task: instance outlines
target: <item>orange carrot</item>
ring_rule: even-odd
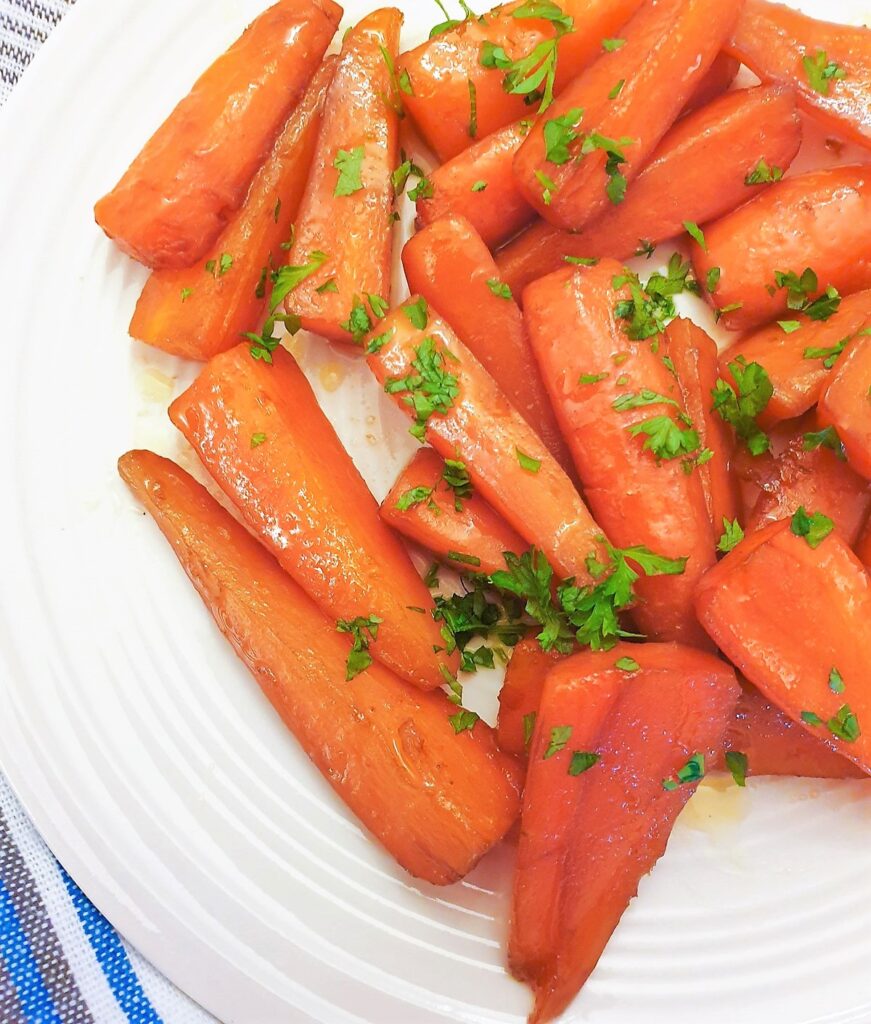
[[[320,123],[324,99],[335,69],[335,57],[325,60],[275,144],[268,159],[255,176],[246,199],[206,255],[206,263],[186,268],[157,270],[151,274],[138,301],[129,331],[132,337],[182,357],[205,360],[238,344],[242,333],[259,330],[268,301],[268,273],[285,258],[280,246],[290,235],[307,180]]]
[[[571,471],[571,461],[525,331],[521,312],[512,293],[504,287],[488,248],[469,222],[461,218],[450,216],[437,221],[414,236],[405,246],[402,259],[411,292],[422,296],[449,323],[463,343],[482,364],[516,408],[521,412],[563,468]]]
[[[123,251],[152,268],[191,266],[202,258],[244,200],[249,185],[318,66],[338,26],[344,10],[332,0],[279,0],[250,25],[237,42],[210,66],[148,142],[113,189],[95,205],[96,221]]]
[[[504,552],[521,553],[527,546],[517,533],[475,492],[461,497],[445,481],[445,474],[450,471],[441,457],[431,448],[421,448],[402,473],[381,505],[381,518],[395,530],[434,553],[437,557],[458,569],[468,566],[474,567],[474,571],[489,574],[505,568]]]
[[[499,713],[497,731],[497,742],[503,751],[526,759],[547,674],[556,663],[566,657],[555,650],[545,651],[536,639],[525,639],[514,648],[499,698]]]
[[[519,773],[513,760],[497,751],[492,731],[481,721],[457,735],[450,719],[458,710],[440,693],[425,694],[408,687],[376,662],[348,682],[344,672],[350,644],[273,559],[193,478],[169,461],[147,452],[130,452],[118,462],[121,475],[158,524],[221,629],[286,724],[340,798],[407,872],[441,886],[459,880],[509,830],[519,811]]]
[[[371,637],[371,653],[408,681],[426,689],[442,685],[444,668],[456,669],[455,660],[434,653],[442,638],[431,616],[433,601],[400,542],[381,521],[376,503],[317,402],[300,368],[284,349],[275,350],[273,366],[252,358],[246,344],[212,359],[195,382],[169,409],[172,420],[194,447],[207,469],[241,512],[251,529],[269,546],[284,569],[301,585],[333,622],[377,618],[377,638]]]
[[[721,748],[727,723],[733,714],[739,690],[732,668],[710,655],[676,645],[620,645],[610,652],[582,653],[553,668],[546,680],[530,752],[515,880],[509,958],[512,973],[534,986],[535,1005],[530,1024],[548,1021],[563,1011],[590,975],[641,880],[664,853],[673,823]]]
[[[709,104],[727,91],[734,81],[740,68],[740,62],[725,52],[721,52],[717,56],[706,74],[700,81],[681,113],[682,118]]]
[[[369,13],[345,38],[339,64],[329,92],[309,182],[299,215],[295,239],[287,261],[290,266],[308,268],[307,276],[288,294],[287,311],[300,317],[305,328],[337,342],[358,342],[390,302],[394,191],[392,178],[398,155],[398,117],[392,98],[393,83],[390,67],[397,54],[403,14],[393,7]]]
[[[871,337],[866,333],[854,339],[849,349],[839,361],[837,368],[821,396],[818,408],[820,421],[835,428],[844,447],[851,466],[865,478],[871,479]]]
[[[641,629],[651,638],[709,644],[695,617],[692,601],[695,584],[715,560],[715,539],[696,462],[702,451],[698,434],[687,427],[678,384],[653,343],[630,341],[613,310],[628,293],[612,284],[624,269],[616,262],[603,260],[597,267],[563,271],[535,282],[525,293],[526,317],[532,343],[573,456],[589,506],[613,543],[622,549],[642,544],[662,556],[688,559],[683,574],[643,577],[635,585],[641,602],[633,614]],[[670,442],[657,446],[656,435],[667,434]],[[669,448],[672,437],[680,442],[676,449]]]
[[[734,209],[767,185],[766,175],[753,172],[765,166],[782,171],[789,167],[801,143],[801,126],[791,92],[779,87],[739,90],[727,94],[678,122],[664,137],[645,168],[628,188],[624,202],[611,208],[578,233],[565,233],[541,220],[499,253],[497,259],[501,275],[517,293],[533,280],[562,267],[566,257],[601,257],[628,258],[648,243],[654,245],[682,233],[687,220],[701,225]]]
[[[867,241],[871,228],[871,168],[858,164],[811,172],[779,182],[734,212],[704,227],[706,247],[693,242],[693,260],[698,278],[703,282],[714,268],[719,269],[719,279],[712,301],[722,313],[722,323],[732,330],[747,330],[784,316],[798,304],[816,299],[830,286],[845,294],[871,287],[871,253]],[[801,290],[789,288],[792,278],[785,280],[779,276],[788,272],[800,279],[807,267],[817,276],[803,281]]]
[[[812,518],[810,508],[792,520],[773,524],[746,539],[702,580],[697,593],[697,609],[701,620],[723,653],[770,701],[832,748],[868,772],[871,768],[871,689],[868,684],[867,653],[871,639],[871,577],[837,533],[826,534],[826,522]]]
[[[857,542],[854,549],[857,556],[870,572],[871,570],[871,518],[865,525]]]
[[[370,369],[399,406],[416,420],[411,432],[430,443],[443,457],[463,460],[476,490],[527,543],[540,549],[562,577],[577,577],[579,587],[592,580],[586,559],[593,553],[603,556],[601,532],[568,477],[532,429],[503,394],[491,376],[444,322],[418,297],[392,312],[379,326],[380,333],[368,343]]]
[[[707,73],[735,23],[740,5],[714,0],[652,0],[641,7],[622,32],[626,43],[607,53],[574,80],[547,111],[541,115],[517,153],[514,166],[521,192],[546,220],[565,230],[578,230],[612,205],[622,201],[626,184],[636,177]]]
[[[727,49],[764,80],[784,82],[796,88],[800,105],[829,130],[860,144],[871,145],[871,32],[868,28],[823,22],[804,15],[793,7],[756,0],[746,0]]]

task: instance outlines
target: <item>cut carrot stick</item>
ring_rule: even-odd
[[[837,368],[821,396],[818,408],[818,413],[821,423],[835,428],[844,447],[851,467],[867,479],[871,479],[871,336],[865,334],[856,338],[838,363]]]
[[[547,674],[565,656],[554,650],[544,651],[536,639],[525,639],[514,648],[499,698],[499,711],[497,731],[497,741],[500,748],[507,753],[526,759]]]
[[[697,608],[701,620],[723,653],[770,701],[832,748],[868,772],[871,768],[871,690],[868,683],[867,654],[871,640],[871,577],[837,532],[823,538],[823,524],[807,525],[813,510],[807,509],[807,518],[773,524],[746,539],[704,578],[697,592]]]
[[[704,227],[706,247],[693,243],[693,260],[698,279],[704,282],[715,267],[720,274],[712,301],[721,312],[721,322],[731,330],[747,330],[783,317],[800,303],[818,298],[830,285],[844,295],[871,287],[871,251],[867,242],[871,227],[871,166],[855,165],[810,172],[779,182],[734,212]],[[809,280],[807,291],[789,288],[792,278],[784,280],[779,274],[796,275],[798,284],[807,267],[815,273],[817,286]]]
[[[335,57],[326,59],[275,144],[269,157],[255,177],[245,201],[206,255],[206,261],[187,268],[157,270],[151,274],[138,301],[130,327],[130,336],[181,357],[205,360],[238,344],[242,333],[259,331],[268,302],[270,270],[285,259],[280,245],[289,238],[306,184],[320,124],[324,99],[335,69]]]
[[[756,0],[746,0],[727,48],[763,80],[784,82],[796,88],[800,105],[829,130],[860,144],[871,146],[871,32],[868,28],[823,22],[804,15],[793,7]]]
[[[698,436],[679,418],[685,414],[677,381],[651,342],[629,341],[622,324],[615,319],[615,306],[628,295],[625,287],[615,291],[613,280],[624,271],[619,263],[603,260],[597,267],[561,271],[535,282],[525,293],[526,318],[531,340],[575,462],[587,501],[612,543],[621,548],[643,545],[663,556],[688,559],[684,573],[677,575],[642,577],[635,583],[640,602],[633,613],[644,634],[658,640],[677,640],[709,646],[692,608],[695,585],[715,559],[715,538],[696,461],[703,451]],[[680,439],[679,450],[650,449],[658,432]]]
[[[709,104],[727,91],[734,81],[740,68],[740,61],[721,51],[717,56],[705,76],[701,80],[680,115],[684,117]]]
[[[338,26],[344,10],[332,0],[281,0],[257,18],[233,46],[209,67],[148,142],[113,189],[95,205],[96,222],[122,250],[151,268],[191,266],[202,258],[244,200],[248,187],[316,70]]]
[[[579,587],[592,581],[587,561],[591,553],[603,558],[602,534],[568,477],[526,421],[504,395],[493,379],[445,322],[426,308],[425,302],[417,296],[388,316],[368,343],[370,369],[399,406],[416,420],[411,432],[427,441],[445,458],[464,460],[475,489],[529,545],[539,548],[562,577],[576,577]]]
[[[440,631],[431,617],[433,601],[400,542],[380,519],[376,503],[317,402],[300,368],[284,349],[275,350],[273,366],[252,358],[246,344],[212,359],[195,382],[170,408],[171,419],[194,447],[207,469],[289,574],[301,585],[333,622],[380,618],[371,653],[407,680],[424,689],[444,684],[443,669],[456,670],[455,660],[433,652],[441,643]]]
[[[515,173],[522,193],[546,220],[565,230],[578,230],[623,198],[626,185],[636,177],[707,73],[735,24],[740,5],[713,0],[661,0],[643,5],[622,31],[626,43],[607,53],[574,80],[535,124],[515,157]]]
[[[398,49],[402,15],[396,8],[384,8],[366,16],[345,38],[339,64],[329,92],[309,182],[299,215],[295,239],[287,261],[290,266],[307,267],[311,272],[287,295],[287,311],[300,317],[304,328],[338,342],[358,342],[390,302],[394,193],[392,176],[398,161],[398,115],[391,99],[394,86],[391,71]]]
[[[675,820],[720,749],[740,691],[732,668],[709,654],[676,645],[620,645],[610,652],[582,653],[553,668],[546,681],[530,752],[515,880],[509,959],[513,974],[533,985],[536,1001],[530,1024],[548,1021],[562,1012],[589,977],[642,879],[663,854]]]
[[[492,732],[482,721],[456,735],[450,719],[457,709],[440,693],[424,694],[409,687],[376,662],[348,682],[344,675],[350,644],[264,548],[189,475],[169,461],[148,452],[130,452],[119,461],[121,475],[158,524],[221,629],[299,743],[342,800],[405,870],[434,884],[445,885],[460,879],[507,832],[519,813],[519,771],[512,759],[498,752]]]
[[[654,245],[682,233],[687,220],[701,225],[734,209],[767,185],[766,176],[755,185],[746,184],[758,167],[788,169],[801,144],[801,125],[791,92],[780,87],[735,90],[679,121],[666,135],[637,179],[629,185],[624,202],[608,210],[579,233],[562,232],[541,220],[496,256],[501,275],[518,294],[533,280],[562,267],[566,257],[592,258],[605,256],[626,259],[648,243]]]
[[[489,574],[505,568],[504,552],[521,553],[528,546],[514,530],[476,493],[460,498],[444,479],[446,468],[444,460],[431,448],[421,448],[402,473],[381,506],[381,518],[390,526],[406,537],[426,548],[443,561],[457,569],[472,566],[474,571]]]
[[[562,436],[524,328],[522,315],[513,295],[500,280],[498,269],[487,247],[472,225],[464,219],[451,216],[437,221],[414,236],[405,246],[402,259],[411,292],[422,296],[451,326],[461,341],[483,365],[505,394],[531,425],[563,468],[571,473],[571,458]]]
[[[479,18],[469,18],[399,57],[398,69],[409,76],[403,102],[429,145],[442,162],[451,159],[475,141],[530,113],[527,93],[505,91],[506,69],[485,66],[481,59],[487,44],[503,49],[507,61],[519,61],[540,51],[535,67],[546,58],[548,45],[555,45],[557,54],[554,89],[558,92],[601,52],[602,40],[613,37],[639,6],[642,0],[562,0],[559,6],[563,15],[573,19],[573,30],[557,39],[555,22],[530,16],[536,8],[523,0],[498,7]],[[475,97],[474,115],[471,98]]]

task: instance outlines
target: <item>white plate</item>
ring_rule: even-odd
[[[190,378],[192,369],[128,341],[125,329],[145,272],[115,251],[93,225],[91,209],[193,79],[264,5],[264,0],[81,0],[21,84],[0,124],[0,302],[5,360],[0,380],[0,528],[4,542],[0,608],[0,756],[5,771],[50,845],[98,907],[170,978],[227,1023],[368,1021],[383,1024],[522,1022],[529,994],[502,970],[511,853],[499,850],[463,884],[444,891],[416,884],[377,849],[333,797],[226,646],[163,541],[115,477],[115,457],[132,446],[149,446],[194,465],[166,421],[165,406]],[[681,820],[665,858],[641,888],[594,976],[566,1019],[594,1024],[734,1024],[798,1024],[871,1021],[871,789],[866,784],[753,783],[746,792],[704,787]],[[404,423],[354,361],[304,339],[298,354],[373,489],[380,497],[411,449]],[[420,38],[438,12],[420,0],[404,0],[407,42]],[[846,20],[868,20],[869,2],[820,3],[816,10]],[[480,705],[492,711],[496,681],[478,687]],[[349,0],[349,20],[371,4]]]

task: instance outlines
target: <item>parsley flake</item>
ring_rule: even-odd
[[[350,681],[370,666],[373,660],[369,650],[369,644],[377,639],[379,627],[383,620],[376,616],[372,615],[367,617],[359,616],[351,620],[338,620],[336,628],[338,632],[352,635],[353,641],[352,647],[347,659],[346,668],[346,681]]]
[[[527,749],[531,742],[534,733],[537,716],[536,711],[523,715],[523,731],[524,745]]]
[[[851,338],[846,337],[830,347],[809,347],[804,350],[803,355],[804,359],[822,359],[825,369],[832,369],[844,351]]]
[[[550,740],[543,756],[544,761],[549,759],[565,749],[573,731],[573,726],[556,726],[551,729]]]
[[[428,324],[428,305],[424,297],[419,297],[416,302],[407,304],[403,307],[403,311],[412,325],[419,330],[425,330]]]
[[[607,39],[602,39],[602,48],[607,52],[613,52],[625,45],[626,40],[619,38],[611,38]]]
[[[487,182],[482,180],[478,180],[471,186],[471,190],[473,193],[477,193],[485,191],[487,187]]]
[[[256,448],[265,443],[267,439],[267,434],[260,432],[258,432],[251,435],[250,445],[252,449]]]
[[[636,660],[630,657],[622,657],[615,662],[615,667],[621,671],[631,673],[639,671],[641,666]]]
[[[802,63],[810,85],[813,90],[824,96],[829,96],[831,81],[836,80],[842,80],[847,77],[846,71],[833,61],[829,61],[825,50],[818,50],[813,56],[807,55],[803,57]]]
[[[553,196],[558,190],[557,184],[547,175],[539,170],[535,170],[535,176],[542,188],[542,202],[547,206],[552,205]]]
[[[805,433],[803,439],[803,450],[812,451],[822,447],[832,450],[842,461],[846,461],[846,452],[843,444],[835,427],[829,426],[819,431]]]
[[[487,286],[493,295],[504,300],[513,300],[513,295],[512,290],[508,284],[496,278],[487,279]]]
[[[774,165],[769,165],[765,159],[761,158],[756,165],[753,170],[748,173],[745,178],[745,185],[750,186],[762,184],[774,183],[782,179],[784,173],[783,169]]]
[[[457,735],[465,731],[472,731],[475,725],[479,720],[478,714],[472,711],[466,709],[462,709],[449,717],[449,721]]]
[[[526,454],[519,448],[515,448],[518,461],[522,469],[533,474],[537,474],[541,467],[542,462]]]
[[[332,165],[339,171],[334,193],[335,197],[349,196],[363,189],[362,168],[365,153],[365,149],[362,145],[348,151],[339,149]]]
[[[567,773],[571,776],[576,777],[582,774],[594,766],[600,759],[600,754],[580,751],[573,751]]]
[[[563,165],[569,162],[574,156],[570,147],[582,136],[576,127],[582,118],[584,113],[583,108],[572,108],[562,116],[545,122],[543,133],[547,161],[556,165]]]
[[[725,763],[727,768],[730,772],[736,785],[742,788],[746,788],[746,778],[749,765],[747,755],[742,752],[736,751],[727,751],[725,755]]]
[[[446,414],[460,391],[457,378],[445,370],[445,355],[440,351],[434,338],[428,336],[415,350],[415,357],[412,362],[412,373],[401,379],[389,378],[384,386],[387,394],[403,394],[402,402],[412,408],[416,423],[409,429],[412,435],[422,441],[425,436],[427,420],[435,413]],[[409,307],[404,307],[408,313]]]
[[[830,690],[836,694],[842,694],[845,690],[845,684],[842,676],[838,669],[833,667],[831,670],[828,681]]]
[[[727,517],[723,517],[723,525],[724,531],[717,545],[717,550],[723,553],[727,554],[734,550],[737,546],[745,537],[744,531],[737,518],[733,521],[729,521]]]
[[[605,372],[604,373],[594,374],[581,374],[577,382],[582,385],[588,385],[597,383],[609,378],[609,373]]]
[[[181,290],[181,302],[184,303],[193,293],[193,289],[184,286]]]
[[[718,379],[712,393],[714,403],[713,407],[724,421],[732,425],[740,439],[744,441],[751,454],[757,457],[770,450],[770,440],[756,422],[756,417],[766,409],[775,390],[765,369],[757,362],[747,363],[746,358],[738,356],[728,367],[736,386]]]
[[[463,510],[462,501],[471,497],[473,493],[473,487],[465,461],[446,459],[442,475],[442,480],[448,489],[453,490],[455,510],[459,512]]]
[[[570,265],[589,267],[596,266],[599,262],[599,258],[579,257],[567,255],[563,257],[564,262]]]
[[[827,538],[834,528],[834,523],[830,518],[819,512],[809,515],[804,506],[800,506],[791,519],[791,531],[795,536],[804,538],[812,549],[816,549]]]
[[[429,501],[433,493],[433,488],[424,486],[418,486],[404,492],[396,503],[396,508],[400,511],[407,511],[419,504]]]
[[[705,252],[707,252],[707,243],[703,232],[696,222],[690,221],[683,221],[683,225],[688,234],[698,243]]]
[[[675,777],[663,780],[662,785],[665,790],[670,791],[676,790],[682,785],[696,783],[705,777],[705,756],[701,753],[695,753],[677,773]]]

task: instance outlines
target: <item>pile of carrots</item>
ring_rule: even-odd
[[[133,338],[206,365],[168,413],[238,514],[234,517],[181,468],[149,451],[123,455],[119,472],[164,533],[227,638],[327,781],[403,868],[435,885],[456,882],[520,823],[508,962],[535,992],[534,1022],[555,1018],[583,986],[643,876],[663,853],[676,817],[708,770],[727,769],[741,787],[750,773],[855,778],[871,772],[871,576],[871,164],[862,163],[787,175],[808,122],[823,124],[835,149],[845,140],[871,148],[871,30],[820,22],[763,0],[514,0],[485,14],[445,15],[422,45],[400,53],[401,11],[377,9],[345,33],[338,56],[325,56],[344,12],[333,0],[278,0],[205,72],[96,209],[97,222],[122,250],[152,269],[130,325]],[[359,352],[422,446],[379,508],[282,339],[302,328]],[[508,662],[496,730],[463,705],[463,674]],[[394,302],[390,271],[399,196],[416,202],[418,229],[401,254],[412,298]],[[737,340],[725,351],[674,306],[682,292],[703,297]],[[643,280],[622,262],[681,235],[689,246]],[[436,557],[424,580],[413,565],[406,541]],[[732,87],[742,63],[762,84]],[[439,585],[439,567],[455,570],[460,586]]]

